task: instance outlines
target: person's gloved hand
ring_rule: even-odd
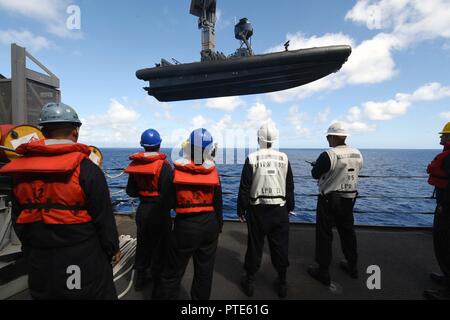
[[[112,261],[113,266],[114,266],[121,260],[122,256],[122,254],[120,250],[113,256]]]
[[[245,219],[246,213],[245,211],[243,212],[238,213],[238,215],[240,222],[246,222],[246,217]]]

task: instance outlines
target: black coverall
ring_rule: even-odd
[[[253,177],[253,170],[247,158],[242,171],[238,198],[237,211],[239,217],[245,217],[247,222],[248,234],[247,252],[245,258],[244,268],[249,276],[253,276],[260,268],[263,253],[264,239],[267,236],[269,243],[272,264],[280,276],[281,280],[285,280],[287,269],[289,265],[288,253],[289,239],[289,213],[295,209],[295,203],[294,184],[292,170],[289,162],[286,180],[286,203],[284,206],[276,205],[252,205],[250,201],[250,193]]]
[[[170,190],[173,177],[172,169],[169,163],[164,163],[162,167],[158,184],[159,186],[160,196],[155,197],[140,197],[139,195],[139,191],[134,174],[129,176],[126,192],[131,197],[139,197],[140,203],[136,213],[137,237],[137,244],[134,268],[139,272],[143,272],[150,267],[153,279],[158,282],[164,267],[167,256],[170,231],[172,227],[172,223],[170,213]]]
[[[173,231],[171,235],[171,242],[167,267],[163,274],[162,289],[159,295],[160,299],[177,299],[181,281],[190,258],[193,257],[194,269],[194,275],[190,294],[192,300],[208,300],[210,297],[214,268],[215,258],[219,235],[222,231],[223,223],[223,215],[222,190],[221,185],[214,188],[214,195],[213,202],[214,212],[182,214],[176,216]],[[176,200],[175,187],[172,185],[173,190],[172,207],[175,208]]]
[[[444,189],[436,188],[437,207],[436,209],[433,228],[434,248],[437,261],[443,273],[447,278],[448,286],[450,289],[450,184]],[[444,159],[443,168],[450,178],[450,155]]]
[[[357,243],[356,234],[354,230],[354,221],[353,210],[355,199],[343,197],[337,192],[326,195],[319,195],[317,205],[316,228],[316,242],[315,259],[321,268],[327,269],[331,263],[332,257],[332,245],[333,235],[332,228],[335,223],[341,240],[341,246],[345,257],[350,265],[356,265],[358,260],[357,249]],[[317,160],[315,165],[312,170],[312,175],[314,179],[318,179],[329,171],[331,167],[331,161],[327,153],[323,152]]]
[[[117,299],[113,278],[111,262],[113,255],[119,251],[118,234],[112,209],[109,191],[104,175],[100,168],[88,159],[81,161],[79,182],[86,196],[86,207],[89,214],[92,218],[92,222],[74,225],[49,225],[39,222],[28,224],[19,224],[15,223],[21,211],[17,201],[13,196],[13,226],[22,244],[22,249],[28,266],[29,286],[30,293],[34,299],[56,300],[65,299],[88,300]],[[80,267],[81,289],[69,290],[67,284],[69,277],[74,273],[68,273],[69,266],[76,266]]]

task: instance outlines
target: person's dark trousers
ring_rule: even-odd
[[[322,269],[328,268],[331,263],[332,257],[332,247],[333,233],[332,228],[335,223],[340,237],[343,254],[350,265],[356,265],[358,257],[357,252],[357,241],[354,229],[354,217],[353,215],[354,199],[341,197],[337,193],[325,196],[320,195],[318,199],[316,222],[316,261]]]
[[[434,220],[433,231],[434,249],[436,258],[444,276],[450,279],[450,206],[444,207],[442,206],[439,210],[439,205],[436,210]],[[448,287],[450,288],[450,283],[447,283]]]
[[[247,251],[246,253],[244,267],[248,275],[253,275],[260,269],[263,251],[264,239],[267,235],[270,251],[272,264],[282,278],[285,278],[286,272],[289,265],[288,255],[289,237],[289,214],[286,206],[264,205],[250,206],[246,216],[248,231]]]
[[[42,248],[23,247],[24,256],[26,260],[28,277],[28,285],[30,293],[33,299],[38,300],[117,300],[117,295],[113,280],[113,273],[110,259],[102,249],[99,240],[97,236],[94,236],[83,242],[66,247]],[[68,286],[68,280],[71,275],[68,271],[69,266],[78,266],[80,273],[80,288],[72,290]]]
[[[175,218],[174,227],[171,237],[171,244],[167,267],[163,273],[160,294],[158,298],[163,299],[177,299],[179,294],[180,284],[188,263],[191,257],[193,258],[194,268],[194,275],[190,293],[192,300],[207,300],[210,298],[216,252],[218,243],[219,227],[215,213],[203,213],[199,214],[191,214],[179,215]]]
[[[159,205],[152,202],[141,201],[136,214],[137,236],[137,244],[134,269],[138,272],[145,272],[150,266],[153,279],[157,282],[162,273],[167,256],[169,241],[169,237],[171,226],[171,221],[170,214],[162,210]]]

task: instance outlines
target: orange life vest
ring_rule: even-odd
[[[181,159],[174,163],[175,167],[174,174],[174,181],[176,192],[176,214],[184,214],[208,212],[214,212],[213,199],[214,201],[214,188],[220,184],[218,173],[213,161],[208,161],[201,165],[196,165],[192,162],[186,159]]]
[[[12,174],[13,180],[13,191],[18,203],[22,209],[16,222],[20,224],[28,224],[38,222],[54,225],[71,224],[80,224],[90,222],[92,219],[85,207],[86,197],[79,183],[80,167],[81,162],[89,157],[90,150],[87,146],[63,140],[40,140],[19,146],[16,151],[23,156],[5,165],[0,171],[3,174]]]
[[[438,188],[446,188],[448,185],[450,180],[450,176],[444,171],[443,167],[443,163],[446,157],[450,155],[450,141],[444,147],[443,152],[437,155],[435,159],[429,164],[427,168],[427,172],[429,175],[428,183]]]
[[[143,152],[132,155],[128,158],[132,161],[129,166],[124,171],[129,174],[133,174],[138,187],[140,197],[155,197],[160,195],[159,182],[160,175],[163,165],[166,161],[166,155],[158,152]]]

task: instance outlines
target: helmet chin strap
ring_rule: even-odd
[[[261,150],[262,149],[271,149],[272,147],[272,143],[270,143],[263,141],[259,138],[258,139],[258,144]]]

